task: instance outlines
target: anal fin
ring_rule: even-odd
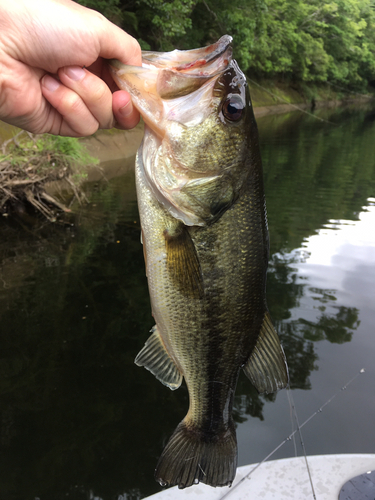
[[[135,364],[139,366],[143,366],[152,373],[154,374],[157,379],[172,390],[176,390],[182,383],[182,375],[174,362],[166,350],[156,325],[152,328],[152,334],[146,342],[145,345],[138,354],[135,360]]]
[[[259,393],[269,393],[274,392],[287,386],[289,381],[288,369],[284,352],[281,346],[278,335],[272,323],[269,313],[266,311],[257,342],[249,359],[243,368],[245,373]]]

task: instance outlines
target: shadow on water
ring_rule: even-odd
[[[135,366],[133,361],[153,325],[144,270],[133,174],[129,173],[109,182],[92,183],[86,186],[91,204],[79,209],[67,225],[55,226],[20,219],[0,220],[0,321],[0,496],[2,500],[139,499],[160,489],[153,479],[153,470],[163,445],[186,412],[188,397],[185,387],[173,394],[157,382],[150,373]],[[320,122],[300,113],[263,118],[259,121],[271,242],[271,255],[268,279],[268,303],[288,357],[292,389],[311,390],[311,375],[320,365],[318,346],[326,343],[339,345],[351,342],[361,324],[359,307],[341,302],[336,289],[313,286],[308,275],[301,276],[300,267],[309,257],[305,242],[330,221],[357,220],[368,198],[375,195],[375,124],[365,111],[343,111],[325,116],[332,123]],[[239,429],[246,423],[267,420],[266,409],[276,401],[276,395],[259,396],[244,377],[240,378],[233,412]],[[301,305],[307,296],[311,299],[311,310]],[[258,449],[257,460],[261,460],[269,450]]]

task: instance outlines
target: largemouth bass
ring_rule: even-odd
[[[237,443],[232,411],[233,399],[239,373],[242,369],[259,392],[273,392],[288,385],[288,373],[285,357],[266,305],[265,292],[269,244],[258,135],[246,79],[232,56],[231,37],[225,35],[217,43],[201,49],[164,53],[144,52],[142,67],[123,66],[117,61],[110,62],[115,82],[130,93],[145,122],[145,136],[136,158],[136,182],[147,276],[155,328],[134,362],[151,371],[161,382],[173,390],[179,388],[184,377],[189,393],[189,411],[166,445],[157,465],[155,477],[163,485],[190,486],[201,481],[212,486],[230,485],[235,477],[237,462]]]

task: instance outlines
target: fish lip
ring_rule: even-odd
[[[212,63],[228,50],[231,52],[231,43],[233,39],[230,35],[224,35],[216,42],[208,46],[196,49],[186,50],[176,50],[169,52],[164,52],[160,53],[148,51],[142,51],[142,59],[146,64],[148,62],[160,69],[168,67],[169,69],[173,69],[180,72],[190,72],[195,69],[199,70]],[[184,61],[180,64],[173,66],[174,58],[176,61],[180,58]]]
[[[223,67],[213,72],[204,70],[227,52],[227,58],[226,65],[228,65],[232,57],[232,50],[231,43],[233,39],[230,35],[224,35],[215,43],[208,46],[197,49],[185,50],[174,50],[170,52],[162,52],[142,51],[142,66],[136,66],[126,65],[115,59],[112,59],[107,61],[112,73],[121,72],[121,75],[132,74],[140,74],[162,69],[166,69],[184,74],[184,76],[193,75],[197,78],[203,78],[212,77],[223,71]]]

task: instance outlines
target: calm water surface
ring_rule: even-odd
[[[69,225],[52,227],[33,217],[0,218],[0,499],[5,500],[136,500],[160,490],[152,475],[164,444],[186,412],[189,398],[184,387],[173,393],[159,383],[150,373],[132,363],[153,325],[144,270],[133,173],[86,186],[91,203],[78,211]],[[323,115],[328,124],[298,113],[259,119],[271,240],[271,257],[268,278],[268,303],[288,358],[293,396],[301,423],[338,391],[337,397],[302,429],[307,454],[375,452],[375,122],[375,115],[367,110],[344,111]],[[260,461],[292,431],[287,392],[259,397],[244,375],[240,377],[235,402],[240,465]],[[296,447],[288,441],[272,458],[294,456]],[[365,371],[344,390],[339,390],[364,367]]]

